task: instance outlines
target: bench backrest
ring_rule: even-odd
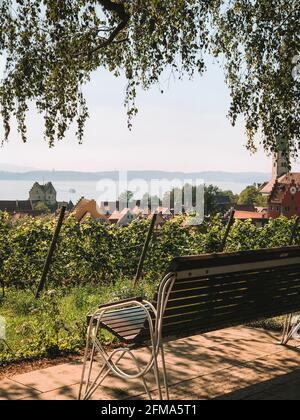
[[[182,336],[187,336],[244,324],[262,318],[268,318],[298,311],[300,310],[300,247],[289,247],[276,249],[240,252],[231,254],[219,254],[177,258],[173,260],[168,271],[173,279],[168,296],[164,294],[165,304],[165,310],[163,314],[163,337]],[[162,293],[161,285],[155,297],[156,303]]]

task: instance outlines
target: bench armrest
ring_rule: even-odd
[[[100,304],[99,309],[112,308],[115,306],[119,306],[123,304],[127,304],[133,302],[137,302],[135,301],[142,303],[143,301],[143,297],[134,297],[132,298],[131,298],[115,302],[114,302],[107,304],[101,305]]]

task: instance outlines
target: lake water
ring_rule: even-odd
[[[97,182],[93,181],[85,181],[81,182],[75,181],[57,181],[52,183],[57,191],[57,197],[58,201],[72,201],[74,204],[83,196],[90,199],[96,199],[100,196],[97,190]],[[29,196],[29,191],[33,185],[33,181],[8,181],[0,180],[0,200],[27,200]],[[214,184],[224,190],[231,190],[236,194],[240,193],[249,184],[226,182],[217,182],[210,182],[210,184]],[[114,200],[114,196],[107,198],[110,200]],[[144,190],[141,195],[145,192]]]

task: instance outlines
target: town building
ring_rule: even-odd
[[[82,197],[75,206],[72,211],[72,215],[80,222],[84,222],[89,215],[92,219],[94,219],[103,222],[108,222],[109,217],[110,215],[104,210],[100,208],[95,200],[89,200]]]
[[[143,209],[140,205],[141,201],[137,201],[134,206],[122,209],[119,209],[119,202],[102,202],[99,206],[95,200],[89,200],[82,197],[78,202],[73,209],[72,214],[79,222],[84,222],[89,215],[92,219],[118,226],[127,226],[135,220],[147,219],[151,219],[154,213],[158,214],[156,224],[161,226],[168,220],[173,219],[173,213],[168,207],[158,207],[152,212],[150,208]]]
[[[236,219],[244,220],[245,219],[251,219],[255,222],[260,221],[264,222],[269,219],[275,219],[281,216],[289,218],[296,216],[300,216],[300,173],[290,172],[289,167],[289,153],[285,142],[281,141],[280,140],[277,153],[273,155],[272,170],[272,176],[271,180],[264,183],[260,186],[259,190],[263,195],[267,197],[267,206],[262,208],[257,208],[250,211],[247,209],[237,209],[235,216]]]
[[[57,193],[54,187],[51,182],[44,185],[40,185],[37,181],[32,187],[29,192],[29,200],[6,200],[0,201],[0,210],[8,213],[15,216],[13,217],[16,219],[23,217],[27,215],[34,216],[38,216],[46,212],[42,208],[37,205],[42,202],[45,206],[45,209],[50,211],[54,213],[58,210],[64,205],[68,211],[72,210],[74,206],[72,202],[57,202]]]
[[[6,212],[10,214],[11,215],[19,215],[19,218],[28,215],[39,215],[40,213],[41,212],[35,210],[33,204],[30,200],[15,200],[11,201],[3,200],[5,201],[0,201],[0,211]]]
[[[260,192],[264,195],[268,197],[268,217],[273,219],[283,216],[290,218],[294,216],[300,216],[300,173],[292,172],[289,171],[289,154],[287,151],[287,146],[285,146],[284,142],[279,142],[279,151],[274,156],[272,170],[272,179],[268,182],[264,183],[260,188]]]
[[[158,207],[155,211],[157,214],[162,216],[165,221],[169,220],[173,218],[173,214],[172,212],[169,208],[165,207]]]
[[[234,219],[243,221],[248,220],[252,220],[252,223],[256,225],[257,227],[261,227],[268,223],[269,218],[268,217],[268,213],[266,212],[250,211],[239,210],[235,211]],[[229,213],[225,216],[229,217]]]
[[[261,193],[268,196],[268,214],[269,218],[277,218],[281,216],[285,216],[291,218],[294,216],[300,216],[300,173],[288,173],[283,175],[279,178],[271,181],[261,188]]]
[[[127,208],[126,208],[121,211],[116,210],[109,218],[109,222],[112,224],[116,224],[119,226],[127,226],[131,223],[137,218],[137,216],[131,209]]]

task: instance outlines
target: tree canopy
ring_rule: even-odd
[[[128,206],[129,202],[134,198],[134,193],[131,191],[125,191],[120,194],[118,199],[119,201],[127,206]]]
[[[205,59],[210,53],[223,67],[226,81],[231,93],[231,103],[229,115],[234,125],[240,115],[244,117],[248,136],[248,147],[254,150],[257,136],[267,151],[275,151],[278,136],[288,140],[292,156],[297,153],[300,127],[299,99],[300,95],[300,78],[297,72],[298,65],[300,26],[300,0],[83,0],[0,0],[0,55],[5,61],[5,74],[0,86],[0,106],[5,130],[4,141],[9,137],[12,116],[16,117],[23,142],[27,139],[25,118],[30,103],[34,102],[45,120],[45,136],[51,146],[64,137],[71,123],[77,121],[77,139],[82,140],[88,112],[87,105],[81,88],[89,79],[92,72],[103,67],[117,76],[123,74],[127,77],[126,103],[130,127],[132,118],[137,112],[135,101],[138,86],[146,90],[158,81],[164,71],[169,71],[181,78],[185,75],[192,77],[197,72],[201,74],[205,71]]]
[[[268,201],[267,197],[262,195],[257,187],[255,185],[253,186],[249,186],[241,192],[239,198],[238,203],[239,205],[256,206],[260,206],[264,207],[268,205]]]

